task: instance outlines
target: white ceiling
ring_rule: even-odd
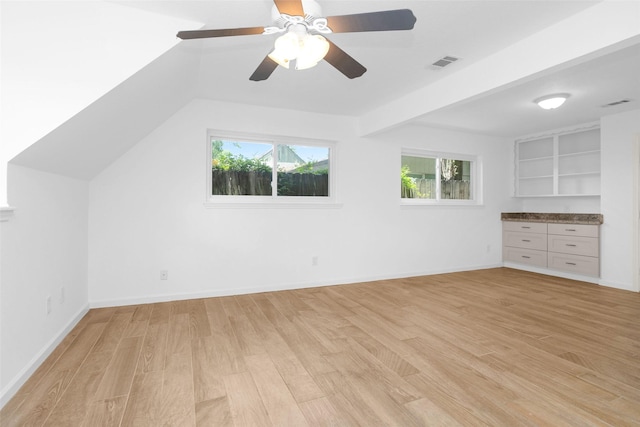
[[[597,1],[490,1],[486,0],[446,1],[347,1],[325,0],[320,3],[326,16],[405,8],[410,8],[417,17],[416,27],[410,31],[334,34],[329,38],[369,69],[361,78],[349,80],[325,62],[310,70],[300,71],[278,68],[267,81],[249,82],[249,76],[272,47],[275,36],[243,36],[181,42],[191,53],[200,57],[199,78],[197,96],[217,100],[342,115],[359,116],[399,97],[435,82],[597,3]],[[640,69],[638,45],[632,48],[535,78],[518,85],[433,112],[415,121],[419,123],[505,136],[511,136],[593,120],[608,112],[597,106],[623,98],[640,99],[638,80]],[[268,0],[234,1],[127,1],[116,3],[198,22],[193,28],[229,28],[271,25],[272,2]],[[557,91],[573,94],[563,111],[544,112],[530,102],[538,96]],[[453,55],[462,59],[443,70],[432,70],[430,64],[445,55]],[[637,102],[632,102],[617,109],[639,108]]]
[[[416,123],[499,136],[516,137],[598,120],[602,116],[640,108],[640,43],[561,70],[545,73],[532,79],[489,94],[440,109],[416,119]],[[567,92],[571,95],[564,105],[557,110],[543,110],[532,101],[544,95]],[[625,99],[631,102],[612,106],[606,105]]]

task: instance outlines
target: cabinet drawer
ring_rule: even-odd
[[[561,235],[570,235],[588,237],[599,237],[599,225],[572,224],[559,224],[553,223],[548,225],[548,234]]]
[[[591,237],[565,236],[557,235],[548,235],[548,251],[552,252],[597,257],[599,256],[599,239]]]
[[[547,250],[547,235],[545,234],[505,231],[503,234],[503,244],[504,246],[520,248],[540,250]]]
[[[599,275],[599,258],[583,256],[548,252],[548,268],[565,271],[577,274],[598,277]]]
[[[529,265],[543,268],[547,267],[547,251],[532,250],[508,247],[503,247],[503,260],[516,263]]]
[[[547,234],[547,223],[529,222],[507,221],[503,221],[503,231],[515,231],[519,232],[540,233]]]

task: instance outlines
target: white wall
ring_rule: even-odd
[[[526,212],[564,213],[601,213],[601,208],[600,197],[594,196],[587,196],[583,197],[577,196],[573,197],[523,198],[520,200],[521,206],[521,211]]]
[[[633,145],[640,134],[640,109],[629,112],[606,116],[601,119],[602,156],[601,205],[601,210],[604,217],[604,223],[601,228],[601,283],[608,286],[632,290],[634,281],[634,240],[638,237],[633,235],[635,208],[633,204],[635,186],[633,180],[633,170],[634,164]]]
[[[87,275],[88,207],[88,183],[9,164],[9,200],[17,209],[14,217],[9,221],[0,223],[0,242],[2,249],[0,272],[0,407],[4,404],[48,354],[88,308]],[[46,313],[46,299],[51,296],[51,314]],[[61,290],[64,286],[64,301],[61,301]]]
[[[505,182],[503,164],[510,161],[504,140],[417,127],[406,128],[369,139],[356,138],[354,121],[348,118],[195,100],[176,114],[93,180],[90,185],[89,272],[89,298],[93,306],[161,300],[174,296],[182,297],[226,294],[403,276],[500,265],[501,234],[500,213],[508,202],[508,186]],[[335,140],[338,146],[338,194],[342,207],[333,209],[205,208],[205,148],[207,128],[222,130]],[[405,144],[409,146],[482,155],[485,161],[485,206],[467,208],[457,207],[401,208],[398,199],[398,170],[400,147]],[[169,281],[158,280],[162,269],[169,271]],[[318,256],[318,265],[313,267],[310,259]]]

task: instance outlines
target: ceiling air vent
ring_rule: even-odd
[[[459,58],[451,56],[445,56],[432,63],[430,67],[430,68],[435,69],[441,69],[453,63],[454,62],[459,60]]]
[[[606,108],[615,106],[631,102],[631,99],[623,99],[621,100],[615,101],[607,104],[601,105],[601,108]]]

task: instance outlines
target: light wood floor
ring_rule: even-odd
[[[640,425],[640,294],[508,269],[478,271],[301,290],[91,310],[0,413],[1,426],[33,425],[68,426],[226,426],[321,426],[436,425],[496,426],[543,425],[559,426]]]

